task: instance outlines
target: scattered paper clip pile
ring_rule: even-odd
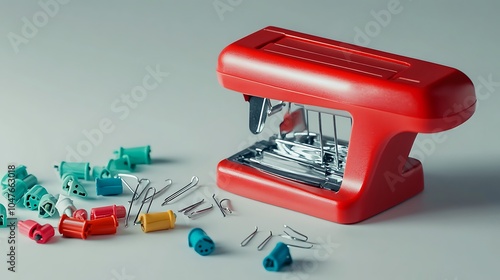
[[[53,226],[48,223],[42,224],[32,219],[18,221],[19,232],[40,244],[51,243],[52,238],[58,233],[63,237],[83,240],[98,235],[115,235],[121,221],[126,229],[130,224],[139,225],[144,233],[174,229],[177,217],[173,210],[150,212],[153,201],[168,190],[173,184],[172,179],[166,179],[163,187],[159,189],[151,185],[151,180],[130,174],[138,165],[151,163],[151,147],[147,146],[128,148],[121,147],[115,152],[116,158],[109,160],[106,166],[92,166],[87,162],[61,162],[55,167],[61,180],[60,194],[51,194],[46,188],[39,184],[37,177],[28,173],[25,165],[11,166],[1,180],[2,194],[10,203],[23,206],[27,209],[38,212],[38,218],[48,218],[60,215],[58,226]],[[304,243],[308,245],[291,244],[279,242],[269,255],[263,261],[264,268],[269,271],[278,271],[293,262],[288,247],[308,249],[313,247],[307,236],[286,225],[283,234],[277,235],[297,243]],[[80,180],[87,182],[94,181],[96,196],[118,196],[123,194],[125,186],[131,193],[130,199],[123,205],[109,205],[92,208],[89,215],[86,209],[76,207],[72,198],[86,199],[90,195]],[[196,219],[217,207],[224,218],[233,213],[231,202],[228,198],[218,199],[214,193],[212,197],[213,203],[205,207],[205,198],[176,211],[190,219]],[[188,235],[188,243],[199,255],[208,256],[215,250],[215,242],[200,228],[193,228]],[[199,185],[198,176],[192,176],[191,180],[184,186],[163,199],[161,206],[168,206]],[[4,205],[0,204],[0,228],[7,226],[8,213]],[[257,247],[258,251],[262,251],[274,235],[270,230],[268,235]],[[258,226],[254,231],[241,242],[241,248],[245,246],[258,234]],[[134,211],[134,205],[139,208]]]

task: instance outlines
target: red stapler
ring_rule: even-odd
[[[471,117],[475,110],[476,99],[473,84],[467,76],[456,69],[420,60],[274,27],[266,27],[227,46],[219,56],[217,70],[218,80],[226,88],[242,93],[249,104],[249,129],[255,134],[262,132],[268,116],[275,114],[283,117],[275,124],[277,133],[267,140],[258,142],[219,163],[217,169],[217,185],[221,188],[239,195],[342,224],[356,223],[373,216],[414,196],[424,189],[423,169],[419,160],[408,157],[417,133],[436,133],[456,127]]]

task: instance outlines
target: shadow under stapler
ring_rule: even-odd
[[[424,174],[425,178],[425,184],[424,191],[418,195],[388,210],[360,223],[367,224],[411,218],[420,215],[437,215],[447,211],[451,212],[455,210],[488,208],[490,212],[492,208],[497,208],[496,213],[500,212],[500,164],[491,164],[492,161],[484,161],[484,164],[475,164],[469,162],[467,166],[463,164],[459,166],[455,165],[451,165],[447,168],[436,170],[426,170]]]

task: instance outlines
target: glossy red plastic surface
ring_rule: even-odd
[[[59,223],[58,228],[59,233],[65,237],[85,239],[88,237],[89,231],[89,225],[87,221],[69,217],[65,214],[63,214],[60,219]]]
[[[19,232],[24,235],[30,238],[31,239],[33,239],[34,233],[35,231],[41,227],[41,225],[35,221],[33,220],[26,220],[22,221],[19,221],[18,224]]]
[[[115,216],[111,214],[111,216],[104,217],[95,219],[88,221],[89,225],[89,235],[105,235],[114,234],[117,232],[118,222]]]
[[[84,209],[79,209],[73,212],[73,216],[72,217],[76,219],[85,220],[87,220],[88,216],[88,212]]]
[[[217,183],[220,188],[257,200],[290,209],[335,222],[348,224],[359,222],[398,204],[422,191],[424,186],[422,165],[418,160],[408,157],[417,133],[436,133],[456,127],[471,117],[475,110],[476,99],[473,85],[469,78],[457,69],[424,61],[274,27],[267,27],[229,45],[220,53],[217,70],[218,80],[224,87],[244,94],[246,101],[249,95],[349,112],[353,120],[347,163],[342,184],[338,192],[318,188],[279,177],[226,159],[218,164]]]
[[[118,219],[120,218],[124,218],[126,215],[126,210],[124,206],[122,205],[116,206],[118,205],[108,205],[110,206],[106,206],[94,208],[91,209],[91,214],[90,216],[92,220],[105,217],[114,216]]]
[[[53,227],[49,224],[44,224],[46,225],[41,226],[36,230],[35,230],[33,234],[33,238],[36,242],[40,244],[44,244],[48,242],[55,234],[55,231]]]

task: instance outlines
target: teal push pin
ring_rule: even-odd
[[[96,178],[96,194],[98,195],[107,196],[118,195],[123,193],[123,186],[121,178]]]
[[[215,245],[211,238],[200,228],[194,228],[189,232],[188,237],[188,243],[189,247],[192,247],[199,254],[203,256],[205,256],[209,255],[214,251],[215,247]]]
[[[48,194],[47,190],[42,186],[37,184],[31,188],[25,193],[24,197],[24,201],[23,203],[25,207],[31,210],[38,210],[41,198],[46,194]]]
[[[61,176],[62,179],[65,174],[73,174],[76,178],[86,180],[86,181],[91,180],[90,171],[90,164],[87,162],[68,162],[62,161],[59,166],[55,165],[54,168],[56,168],[59,172],[60,178]]]
[[[92,169],[92,174],[93,178],[98,179],[110,178],[112,177],[111,173],[106,167],[102,166],[94,166]]]
[[[85,189],[79,182],[77,176],[76,176],[72,174],[66,174],[62,176],[62,180],[63,178],[62,189],[67,192],[67,195],[73,195],[83,197],[87,197],[88,195]]]
[[[52,194],[46,193],[48,194],[43,195],[40,200],[38,210],[38,216],[41,218],[46,218],[51,217],[56,214],[56,210],[57,210],[55,206],[57,202],[57,200]]]
[[[10,201],[13,197],[14,202],[17,203],[22,199],[27,191],[38,183],[37,179],[35,176],[30,174],[23,179],[15,179],[15,182],[13,187],[8,186],[4,188],[3,187],[2,194],[6,199]]]
[[[151,163],[151,159],[150,154],[151,150],[150,145],[145,146],[135,147],[130,148],[126,148],[120,147],[118,151],[113,152],[118,156],[116,157],[120,158],[124,156],[128,156],[130,161],[130,165],[134,166],[137,164],[149,164]]]
[[[289,250],[288,246],[284,243],[280,242],[278,242],[273,250],[268,256],[264,258],[263,263],[264,268],[268,271],[280,271],[283,267],[291,264],[292,263],[292,259]]]
[[[110,159],[107,165],[107,169],[113,172],[123,170],[131,172],[135,169],[135,165],[132,165],[128,156],[126,155],[125,155],[117,159]]]
[[[1,181],[1,183],[4,188],[8,186],[8,180],[9,178],[16,179],[21,179],[21,180],[27,177],[28,175],[26,166],[22,165],[18,165],[20,166],[17,166],[12,169],[10,169],[10,165],[8,171],[3,177]]]
[[[7,214],[6,209],[3,204],[0,203],[0,228],[8,226],[7,225]]]

